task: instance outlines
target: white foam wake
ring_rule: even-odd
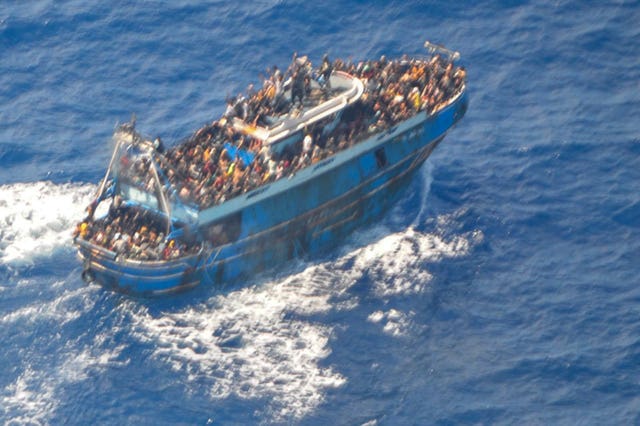
[[[47,301],[40,299],[16,308],[12,311],[4,312],[0,315],[0,331],[4,326],[8,329],[38,327],[44,322],[50,322],[62,327],[68,323],[76,319],[84,312],[88,311],[92,302],[90,298],[83,297],[87,287],[83,287],[73,291],[66,291],[53,300]],[[21,281],[17,284],[27,286],[32,285],[30,280],[26,279]],[[64,281],[59,281],[52,284],[51,287],[57,287],[64,285]],[[82,310],[78,310],[78,306],[79,302],[84,305]]]
[[[68,385],[86,380],[90,377],[89,373],[124,364],[118,359],[125,345],[113,346],[108,338],[114,330],[109,330],[107,334],[95,334],[95,329],[88,329],[71,341],[63,331],[69,324],[93,310],[95,305],[95,297],[89,294],[93,290],[86,286],[70,291],[66,291],[51,300],[35,303],[21,307],[0,317],[0,335],[10,335],[9,330],[20,329],[22,334],[34,336],[29,345],[20,351],[19,373],[13,381],[0,390],[0,418],[5,420],[8,424],[50,424],[65,397],[64,390]],[[40,336],[43,330],[52,330],[45,336]]]
[[[357,281],[365,272],[373,279],[375,292],[378,296],[383,297],[414,294],[423,290],[425,285],[432,279],[431,273],[426,269],[425,262],[434,262],[446,258],[460,257],[466,255],[472,247],[482,241],[483,235],[481,231],[470,232],[448,238],[437,234],[423,233],[408,227],[406,231],[382,236],[377,242],[356,250],[340,259],[338,263],[354,263],[347,272],[352,279]],[[384,226],[371,231],[384,235]]]
[[[385,323],[382,331],[395,337],[402,336],[407,334],[411,323],[411,317],[415,314],[409,311],[409,315],[395,309],[391,309],[386,312],[380,311],[376,311],[368,316],[367,320],[374,323]]]
[[[0,418],[4,419],[10,424],[50,424],[55,415],[56,411],[65,397],[63,389],[71,384],[80,382],[89,379],[91,372],[102,370],[115,366],[121,366],[127,362],[118,361],[124,346],[106,347],[101,340],[105,340],[103,336],[95,336],[94,341],[83,347],[73,347],[69,349],[63,342],[59,342],[63,349],[51,364],[51,359],[44,356],[39,360],[39,364],[45,364],[45,368],[27,363],[22,369],[19,376],[15,380],[0,391]]]
[[[35,256],[50,254],[56,248],[70,243],[74,224],[83,217],[84,210],[89,203],[96,186],[87,184],[56,184],[47,181],[30,183],[18,183],[0,186],[0,263],[11,264],[30,263]]]
[[[328,344],[332,328],[303,319],[305,315],[321,313],[331,308],[329,301],[330,293],[325,289],[314,289],[313,282],[305,283],[305,278],[313,278],[313,273],[305,272],[282,281],[243,289],[215,297],[210,304],[193,307],[181,312],[155,317],[143,312],[136,315],[136,327],[141,340],[153,343],[156,358],[166,361],[176,371],[183,372],[188,380],[198,384],[206,382],[212,399],[221,399],[233,394],[244,399],[269,398],[271,403],[263,415],[280,421],[303,416],[323,401],[325,389],[342,385],[345,379],[330,367],[322,367],[318,364],[331,353]]]
[[[437,262],[446,258],[453,258],[467,255],[472,248],[484,239],[481,231],[470,232],[448,238],[435,234],[418,232],[411,227],[403,232],[391,234],[383,237],[375,243],[354,251],[340,259],[339,263],[352,265],[345,273],[353,282],[359,281],[365,274],[371,279],[374,294],[386,303],[398,296],[408,296],[424,292],[433,278],[427,267],[428,262]],[[385,312],[379,310],[369,314],[368,321],[381,324],[383,333],[398,337],[407,335],[413,327],[412,319],[414,312],[404,312],[391,308]],[[377,230],[382,234],[384,229]]]
[[[425,261],[436,261],[448,257],[464,256],[481,238],[481,233],[469,233],[446,240],[440,236],[416,232],[412,229],[388,235],[388,230],[380,227],[359,235],[370,242],[377,235],[385,235],[364,247],[354,249],[344,248],[344,254],[337,260],[308,266],[305,270],[280,281],[269,282],[215,296],[206,303],[180,311],[152,316],[145,308],[134,314],[134,333],[141,341],[152,344],[155,358],[166,363],[197,386],[207,382],[212,399],[220,399],[232,395],[247,399],[268,398],[271,402],[268,413],[260,413],[278,422],[296,420],[311,412],[323,402],[328,389],[343,385],[348,378],[321,363],[331,352],[332,327],[317,322],[319,317],[332,311],[350,310],[359,304],[357,295],[350,295],[348,289],[367,273],[371,278],[373,295],[384,300],[422,291],[431,279],[431,275],[425,268]],[[398,338],[413,332],[413,313],[390,309],[373,311],[367,320],[381,325],[381,332]]]

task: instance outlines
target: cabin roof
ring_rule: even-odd
[[[336,113],[360,99],[364,91],[364,86],[361,80],[345,72],[337,71],[331,77],[331,85],[332,89],[329,97],[323,95],[318,87],[313,88],[316,92],[308,97],[302,109],[291,109],[285,113],[275,117],[270,117],[272,124],[268,127],[249,124],[237,117],[233,118],[232,124],[234,129],[242,133],[261,140],[266,145],[272,145],[286,138],[312,124]]]

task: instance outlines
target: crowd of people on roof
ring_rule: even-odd
[[[289,109],[299,98],[299,94],[291,95],[291,101],[283,100],[282,84],[274,83],[283,80],[283,75],[276,67],[271,77],[265,79],[262,89],[247,98],[239,96],[234,104],[230,104],[223,118],[201,129],[186,143],[173,148],[166,153],[167,176],[183,201],[195,203],[202,209],[249,191],[262,184],[291,174],[363,139],[372,133],[389,128],[423,110],[431,112],[448,99],[460,88],[465,78],[464,69],[454,67],[453,63],[445,61],[438,55],[429,62],[405,59],[390,61],[383,57],[379,60],[354,64],[336,60],[329,66],[324,66],[329,60],[325,57],[318,73],[328,82],[326,71],[340,70],[356,76],[364,82],[365,90],[361,99],[333,132],[323,136],[323,122],[307,128],[303,141],[278,154],[273,153],[262,146],[261,140],[244,134],[233,127],[230,119],[237,116],[245,121],[274,114],[272,101],[277,99],[275,105],[288,104]],[[232,157],[225,147],[226,143],[254,153],[256,158],[248,165],[242,158]],[[308,79],[312,71],[307,61],[287,71],[291,78],[292,92],[295,88],[295,79],[302,73]],[[309,96],[309,90],[302,87],[303,96]]]
[[[294,61],[284,74],[275,66],[263,80],[262,88],[257,91],[250,85],[246,94],[228,100],[227,108],[222,118],[200,129],[186,142],[153,157],[163,178],[168,180],[173,191],[168,194],[170,201],[180,201],[203,209],[223,202],[264,184],[293,174],[299,170],[343,150],[375,133],[389,128],[421,111],[432,113],[455,94],[464,84],[466,70],[437,55],[429,61],[404,58],[389,61],[383,56],[378,60],[355,63],[338,59],[332,62],[324,55],[321,67],[314,70],[306,57],[298,58],[294,54]],[[336,71],[342,71],[357,77],[363,82],[365,91],[359,101],[350,107],[334,130],[326,134],[322,131],[326,122],[318,122],[306,129],[303,140],[276,153],[263,146],[261,140],[237,130],[233,125],[234,116],[251,125],[268,125],[268,117],[291,113],[296,107],[303,108],[305,99],[312,96],[310,81],[312,77],[321,82],[320,97],[325,98],[331,93],[330,74]],[[175,242],[161,241],[166,237],[160,230],[148,225],[142,213],[131,210],[120,216],[105,220],[83,222],[75,232],[78,236],[134,259],[168,259],[194,250]],[[121,175],[131,183],[148,192],[155,192],[157,183],[151,175],[151,157],[144,157],[131,162],[125,159],[120,162]],[[252,160],[231,153],[229,147],[250,152]],[[289,97],[286,96],[285,81],[289,82]]]

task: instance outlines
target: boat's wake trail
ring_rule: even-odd
[[[95,185],[85,184],[56,184],[46,181],[41,182],[0,185],[0,264],[18,265],[31,262],[37,256],[50,253],[57,248],[70,243],[74,223],[83,217],[83,211],[88,204],[95,189]]]
[[[319,362],[330,354],[328,343],[332,328],[307,320],[308,316],[320,314],[331,309],[330,296],[321,277],[314,272],[305,272],[280,282],[273,282],[258,286],[244,288],[216,297],[207,304],[154,318],[146,311],[136,316],[136,327],[142,341],[153,341],[155,357],[170,364],[175,371],[182,372],[196,386],[205,383],[212,398],[217,399],[233,395],[246,399],[270,398],[274,402],[265,416],[279,419],[298,418],[315,408],[323,399],[324,389],[342,385],[346,379],[330,367],[320,367]]]
[[[327,390],[341,386],[350,379],[323,361],[330,355],[336,311],[342,319],[359,305],[359,296],[349,290],[366,275],[372,279],[371,297],[390,301],[394,297],[421,292],[431,279],[424,262],[436,262],[440,259],[465,255],[482,237],[480,233],[460,235],[447,239],[434,235],[421,233],[412,229],[389,235],[389,230],[378,228],[364,232],[371,243],[364,247],[354,249],[344,248],[343,254],[336,260],[313,265],[280,281],[268,282],[217,295],[205,303],[177,312],[152,314],[145,308],[134,315],[134,334],[141,340],[152,344],[155,359],[168,364],[196,388],[204,384],[213,399],[223,399],[229,396],[247,399],[269,399],[268,409],[259,416],[278,422],[299,419],[310,413],[324,401]],[[412,312],[404,312],[400,309],[371,310],[367,320],[381,326],[381,332],[399,338],[412,332]]]
[[[96,296],[89,287],[82,287],[72,290],[64,290],[66,282],[58,281],[49,286],[49,290],[37,300],[28,302],[0,315],[0,335],[7,336],[6,346],[11,350],[4,361],[3,365],[11,382],[0,388],[0,418],[11,424],[56,424],[56,410],[70,398],[65,392],[112,367],[121,368],[124,362],[117,360],[125,345],[113,345],[113,329],[103,333],[96,333],[96,327],[78,328],[78,320],[86,326],[88,317],[95,308]],[[82,330],[77,334],[70,334],[70,330]],[[13,297],[14,301],[25,299]],[[50,330],[43,335],[42,330]]]

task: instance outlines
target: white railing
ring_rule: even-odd
[[[427,41],[425,41],[424,47],[432,54],[438,53],[443,54],[449,57],[452,62],[457,61],[460,57],[460,53],[456,51],[451,50],[439,44],[434,43]]]

